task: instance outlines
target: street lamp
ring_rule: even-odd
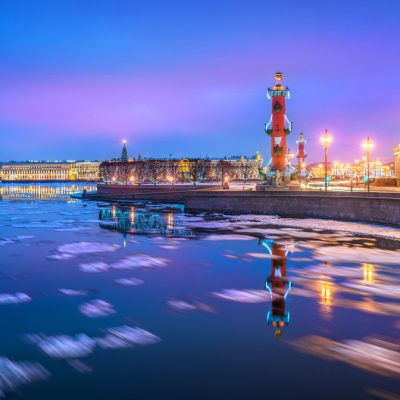
[[[328,187],[328,152],[329,144],[330,146],[332,140],[332,136],[329,134],[327,129],[326,128],[324,134],[321,138],[321,143],[324,148],[324,155],[325,171],[324,175],[325,179],[325,191],[327,191]]]
[[[369,136],[368,135],[367,141],[363,142],[363,146],[362,146],[366,154],[367,170],[367,191],[370,192],[370,154],[371,150],[373,147],[373,142],[371,141]]]

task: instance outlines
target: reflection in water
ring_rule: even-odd
[[[88,184],[77,185],[75,184],[62,184],[59,183],[55,184],[0,184],[0,200],[59,200],[64,199],[69,200],[72,193],[85,190],[89,192],[96,190],[96,186]]]
[[[125,234],[153,234],[169,236],[192,236],[192,232],[185,229],[180,228],[176,226],[174,216],[171,211],[167,214],[159,213],[137,212],[133,206],[129,209],[119,209],[115,206],[113,206],[109,209],[101,209],[99,212],[100,227],[106,229],[119,231]]]
[[[373,284],[374,282],[374,266],[373,264],[365,263],[363,264],[364,282],[364,283],[369,284]]]
[[[275,336],[280,337],[282,336],[282,330],[285,325],[288,325],[290,318],[290,313],[286,309],[286,298],[291,288],[291,281],[286,278],[286,259],[289,247],[280,245],[272,240],[262,239],[261,244],[268,250],[271,257],[271,270],[270,274],[266,280],[265,285],[266,289],[270,292],[271,298],[271,309],[267,314],[267,322],[272,324],[275,328]]]
[[[319,286],[319,290],[320,296],[319,301],[320,309],[324,318],[331,318],[332,314],[333,304],[333,289],[334,285],[333,281],[330,277],[329,270],[330,266],[329,266],[328,262],[324,262],[322,267],[322,280],[316,281]]]
[[[319,303],[321,307],[321,310],[325,316],[329,316],[331,314],[332,310],[333,301],[332,290],[332,282],[328,281],[321,281],[320,283],[321,287],[320,294],[320,301]]]

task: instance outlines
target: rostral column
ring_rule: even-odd
[[[283,74],[276,71],[275,76],[276,83],[272,88],[268,88],[267,95],[268,99],[272,99],[272,114],[269,123],[265,125],[265,130],[268,135],[271,136],[271,170],[275,172],[278,171],[285,174],[286,166],[286,137],[292,130],[292,124],[286,116],[286,98],[290,98],[289,88],[282,85],[281,82]]]

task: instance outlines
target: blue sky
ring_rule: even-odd
[[[0,133],[2,140],[0,159],[107,159],[119,154],[121,138],[127,139],[130,155],[142,153],[146,156],[219,156],[235,154],[253,155],[257,149],[268,159],[269,139],[263,131],[264,122],[269,121],[271,104],[266,97],[266,88],[273,84],[273,73],[278,70],[284,73],[284,82],[292,90],[286,113],[296,128],[289,138],[289,147],[295,150],[295,140],[300,132],[305,133],[310,162],[323,157],[318,138],[326,127],[332,132],[334,139],[330,153],[333,159],[348,161],[361,156],[360,142],[369,134],[375,141],[375,156],[391,159],[393,145],[400,143],[400,75],[400,31],[398,19],[400,3],[394,0],[370,1],[234,1],[83,1],[6,1],[1,2],[0,23]]]

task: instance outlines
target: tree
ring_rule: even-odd
[[[161,179],[163,172],[165,172],[165,168],[164,164],[162,160],[152,159],[148,160],[146,160],[146,171],[145,175],[155,184]]]
[[[195,183],[199,180],[204,179],[206,175],[207,168],[207,164],[208,164],[205,160],[199,159],[195,160],[191,160],[189,163],[189,175],[191,180]]]

